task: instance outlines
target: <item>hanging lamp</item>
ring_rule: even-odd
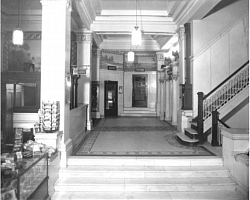
[[[136,25],[133,30],[132,33],[132,44],[133,46],[137,46],[141,45],[142,38],[141,34],[142,35],[141,31],[137,24],[137,8],[138,0],[136,0]]]
[[[14,30],[12,36],[12,41],[14,45],[23,45],[23,32],[20,28],[19,23],[19,5],[20,7],[19,2],[21,0],[18,0],[18,24],[17,29]]]
[[[128,52],[128,62],[134,62],[134,52],[130,50],[130,52]]]

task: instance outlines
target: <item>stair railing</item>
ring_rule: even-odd
[[[221,128],[223,127],[230,128],[227,124],[220,119],[219,118],[219,113],[216,109],[215,111],[212,111],[212,138],[211,145],[214,146],[220,146],[222,145],[221,132]]]
[[[204,121],[208,119],[212,115],[212,111],[217,110],[218,110],[226,104],[245,88],[249,85],[249,61],[248,61],[227,78],[215,88],[205,96],[203,92],[198,92],[198,115],[197,120],[198,136],[200,143],[204,143],[203,132],[203,125]]]

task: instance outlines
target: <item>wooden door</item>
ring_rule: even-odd
[[[133,95],[132,106],[135,107],[147,107],[147,75],[133,75]]]
[[[118,116],[118,82],[116,81],[105,81],[105,103],[104,101],[105,109],[105,117],[114,117]]]

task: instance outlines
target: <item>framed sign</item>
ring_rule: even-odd
[[[108,66],[108,70],[116,70],[117,69],[116,66]]]
[[[138,72],[145,72],[145,68],[135,68],[135,71]]]

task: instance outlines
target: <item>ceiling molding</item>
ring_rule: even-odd
[[[217,4],[222,0],[208,0],[210,1],[204,0],[191,0],[187,2],[187,3],[183,8],[183,9],[178,12],[175,13],[177,14],[173,16],[173,20],[175,21],[178,26],[184,25],[184,24],[193,20],[200,20]]]
[[[90,2],[90,0],[84,0],[86,1],[80,0],[78,1],[74,1],[75,3],[73,5],[73,10],[75,10],[77,11],[79,16],[80,16],[81,24],[79,28],[81,28],[83,27],[89,30],[90,30],[91,25],[93,22],[95,18],[95,13],[92,6]]]

